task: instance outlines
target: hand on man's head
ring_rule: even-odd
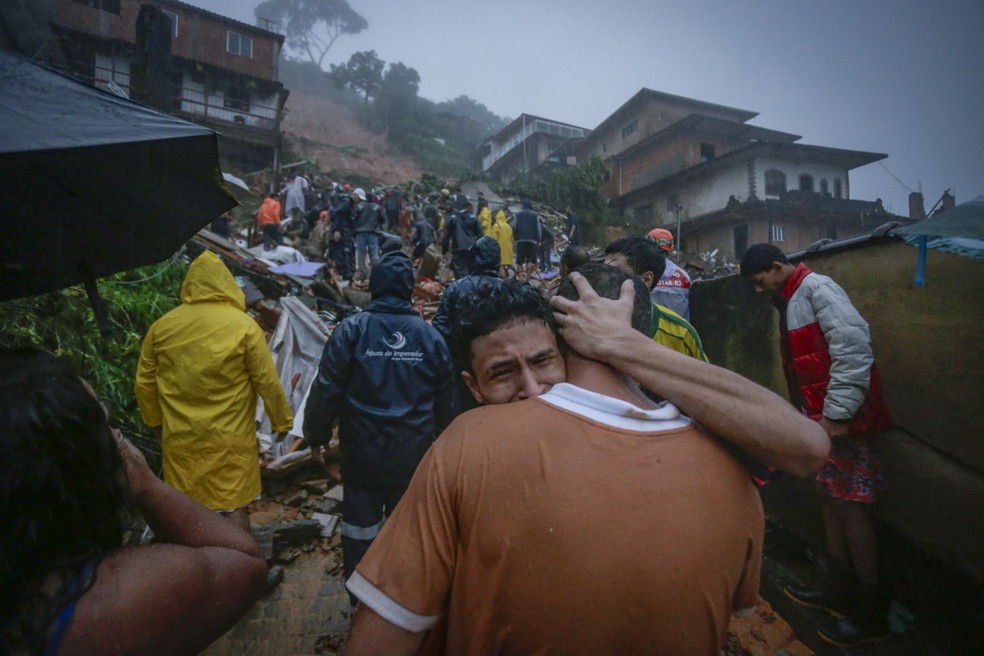
[[[555,296],[550,301],[560,333],[566,343],[583,356],[603,361],[612,354],[615,338],[636,333],[631,324],[635,295],[632,280],[627,280],[622,284],[619,300],[613,300],[600,297],[583,276],[575,271],[571,273],[570,280],[578,291],[579,301]]]

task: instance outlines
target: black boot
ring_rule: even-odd
[[[836,562],[832,562],[821,586],[813,588],[790,585],[785,586],[783,590],[787,597],[802,605],[823,610],[838,618],[844,617],[852,609],[853,595],[855,584],[852,574],[843,566]]]
[[[889,638],[889,625],[887,614],[890,598],[879,586],[870,584],[858,584],[856,592],[857,600],[856,609],[845,618],[824,624],[818,630],[818,634],[823,640],[840,647],[851,647],[882,642]]]

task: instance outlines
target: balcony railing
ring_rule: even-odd
[[[535,119],[497,148],[494,147],[491,153],[483,158],[483,170],[487,170],[525,140],[537,132],[571,138],[586,136],[583,129],[539,119]]]
[[[258,104],[251,101],[243,101],[223,98],[176,85],[173,97],[173,112],[194,117],[200,117],[268,131],[276,130],[277,107]]]
[[[183,85],[174,85],[171,98],[171,113],[183,115],[193,121],[201,119],[222,123],[226,123],[267,132],[276,131],[278,107],[276,99],[258,103],[251,99],[228,98],[222,93],[210,93]],[[63,71],[92,86],[130,96],[132,76],[125,66],[118,67],[118,62],[110,60],[108,65],[93,64],[89,62],[69,62]]]

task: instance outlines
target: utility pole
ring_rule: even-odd
[[[526,121],[525,113],[523,116],[523,125],[521,134],[523,138],[523,152],[525,173],[529,174],[528,173],[529,169],[527,149]]]
[[[676,251],[679,252],[681,248],[682,239],[681,224],[681,212],[683,208],[681,204],[677,203],[674,209],[676,216],[676,221],[677,225],[676,232],[676,244],[675,242]]]

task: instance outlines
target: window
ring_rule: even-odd
[[[842,184],[840,178],[835,178],[833,182],[834,191],[833,195],[837,198],[843,198]]]
[[[249,91],[243,87],[231,86],[224,92],[224,107],[243,112],[249,112],[250,108],[250,102]]]
[[[824,195],[829,195],[829,187],[827,179],[820,179],[820,193]]]
[[[252,58],[253,52],[253,45],[252,38],[228,30],[227,35],[227,51],[233,54],[237,54],[248,58]]]
[[[765,172],[765,192],[766,196],[779,196],[785,193],[787,189],[786,184],[786,176],[782,171],[775,169],[770,169]]]
[[[770,242],[781,242],[785,241],[784,236],[784,226],[780,224],[770,224]]]
[[[162,10],[165,15],[170,19],[172,26],[172,38],[177,38],[178,34],[178,15],[170,11]]]
[[[621,138],[624,139],[633,133],[638,130],[638,119],[634,119],[634,120],[621,129]]]
[[[799,191],[812,192],[814,191],[814,180],[812,176],[805,174],[799,176]]]
[[[713,144],[705,143],[700,143],[700,158],[701,162],[705,162],[713,160],[715,156],[715,147]]]

